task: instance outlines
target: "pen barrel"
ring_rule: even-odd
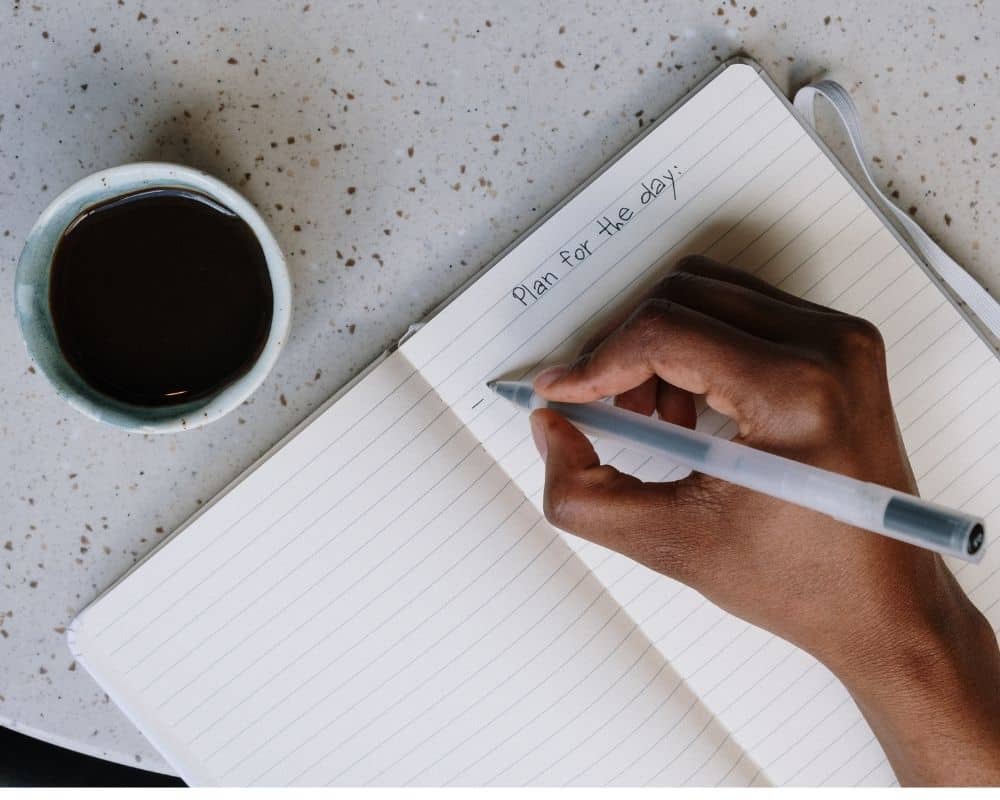
[[[862,481],[696,431],[605,404],[577,404],[549,402],[547,406],[563,415],[583,432],[602,439],[615,441],[638,451],[661,456],[718,478],[828,515],[842,522],[967,561],[978,562],[984,553],[984,528],[982,519],[875,484]]]

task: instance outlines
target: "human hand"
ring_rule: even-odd
[[[882,742],[902,782],[977,782],[984,741],[995,758],[987,780],[1000,781],[1000,657],[993,631],[971,603],[937,554],[845,525],[829,517],[699,473],[673,483],[645,483],[601,464],[589,440],[553,411],[541,410],[531,416],[533,436],[546,463],[545,512],[552,524],[620,552],[689,585],[725,609],[806,649],[830,667],[851,690]],[[881,337],[874,325],[786,294],[734,268],[695,258],[685,260],[630,317],[569,366],[550,368],[536,377],[535,390],[550,401],[587,402],[614,395],[619,406],[693,427],[695,394],[740,426],[736,441],[822,468],[912,493],[917,491],[893,413]],[[955,738],[974,719],[975,747],[944,762],[927,756],[928,745],[912,726]]]

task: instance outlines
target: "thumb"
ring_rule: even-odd
[[[533,437],[545,462],[544,513],[549,522],[559,528],[619,552],[652,568],[671,575],[689,574],[694,565],[695,544],[705,541],[705,533],[718,530],[717,505],[704,495],[719,483],[698,474],[673,483],[647,483],[601,463],[589,439],[557,413],[546,408],[534,411],[530,418]]]

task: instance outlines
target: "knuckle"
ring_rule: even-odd
[[[680,259],[675,266],[676,274],[697,274],[704,266],[709,261],[704,256],[693,254],[688,254]]]
[[[575,529],[575,522],[579,517],[580,500],[575,482],[563,479],[549,480],[545,487],[543,501],[543,510],[545,518],[552,524],[559,528],[571,531]]]
[[[838,320],[835,329],[835,344],[838,356],[850,361],[856,360],[881,362],[885,355],[885,346],[883,338],[877,326],[861,317],[846,316],[842,319]]]
[[[629,320],[627,324],[637,346],[643,354],[647,354],[656,348],[663,338],[669,325],[673,304],[669,299],[657,299],[643,302]]]
[[[847,408],[845,387],[835,371],[827,364],[807,358],[803,358],[792,365],[793,378],[791,383],[795,388],[793,395],[796,408],[796,416],[806,429],[824,436],[835,433],[842,425]]]
[[[569,502],[567,493],[563,487],[558,484],[545,487],[543,503],[543,509],[546,520],[557,527],[566,527],[565,522]]]
[[[658,297],[667,299],[676,298],[691,287],[698,277],[694,271],[685,265],[686,258],[678,266],[677,270],[663,278],[657,286],[655,293]]]

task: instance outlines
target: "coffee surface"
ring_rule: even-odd
[[[50,309],[60,349],[77,373],[96,390],[124,402],[142,406],[174,405],[210,396],[248,371],[262,351],[270,330],[273,296],[265,255],[249,224],[216,202],[195,192],[150,188],[86,210],[67,229],[56,248],[50,282]]]

